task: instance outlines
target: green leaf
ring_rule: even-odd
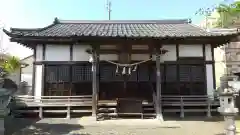
[[[20,60],[16,57],[12,56],[14,57],[10,57],[5,60],[2,64],[2,66],[4,70],[7,74],[10,74],[21,68],[21,64]]]

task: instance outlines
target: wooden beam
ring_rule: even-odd
[[[45,88],[46,84],[45,86],[46,75],[45,66],[46,65],[42,64],[42,83],[41,81],[42,84],[41,95],[44,95],[45,93]],[[46,46],[44,43],[42,46],[42,58],[44,62],[46,60],[45,56],[46,58]]]
[[[31,93],[33,97],[35,94],[35,80],[36,72],[35,74],[36,70],[36,65],[33,64],[33,66],[32,73],[33,71],[32,80],[32,93]],[[36,61],[36,47],[34,47],[33,61]]]
[[[211,48],[211,54],[213,63],[212,63],[213,77],[213,84],[215,90],[216,88],[216,79],[215,66],[214,52],[214,49],[212,45]]]
[[[96,96],[97,104],[98,105],[99,98],[99,94],[100,88],[99,89],[100,83],[100,64],[99,66],[100,62],[99,47],[98,45],[96,48],[96,78],[97,78],[96,82],[97,92]],[[98,107],[97,105],[97,109],[98,111]]]
[[[157,114],[156,116],[158,120],[163,121],[162,110],[161,99],[162,101],[161,96],[161,78],[160,63],[160,57],[156,57],[156,112],[157,110],[156,114]],[[157,46],[155,46],[156,52],[156,56],[159,56],[160,54],[160,46],[155,45]]]
[[[204,85],[205,93],[208,94],[207,91],[207,79],[206,68],[206,64],[204,61],[203,67],[205,68],[203,68],[205,76],[204,77]],[[202,49],[203,53],[202,51],[203,55],[203,60],[206,61],[206,45],[204,44],[202,45]]]
[[[102,54],[118,54],[122,51],[114,49],[113,49],[108,49],[104,50],[99,50],[99,53]],[[129,53],[132,54],[150,54],[151,52],[151,50],[129,50]],[[164,54],[167,50],[164,52],[163,50]]]
[[[46,44],[42,44],[42,60],[46,60],[46,57],[45,59],[46,55]]]
[[[73,85],[72,78],[72,66],[70,66],[69,69],[70,79],[69,77],[70,85],[69,96],[73,95],[72,94]],[[73,61],[73,44],[71,44],[69,50],[70,48],[69,52],[70,50],[70,61]],[[69,107],[68,110],[69,112]],[[69,115],[70,117],[70,114]]]

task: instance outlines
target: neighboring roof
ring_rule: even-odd
[[[236,28],[211,28],[213,29],[209,29],[207,30],[213,33],[216,33],[229,34],[235,33],[239,30]]]
[[[48,26],[43,28],[31,29],[26,29],[12,28],[10,32],[5,30],[3,31],[11,37],[26,37],[30,38],[51,37],[116,37],[139,38],[158,38],[177,37],[181,38],[188,37],[200,37],[219,36],[224,34],[207,32],[207,31],[197,26],[192,25],[190,21],[185,19],[181,20],[122,20],[107,20],[99,21],[91,20],[93,21],[81,20],[77,21],[67,20],[61,20],[55,19],[54,23]]]
[[[21,59],[21,61],[23,61],[31,57],[33,57],[33,55],[30,55],[26,57]]]

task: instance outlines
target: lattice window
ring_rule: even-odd
[[[92,81],[92,66],[90,65],[86,65],[85,68],[85,74],[84,72],[85,77],[85,81]]]
[[[46,82],[52,83],[57,82],[58,82],[58,67],[54,66],[47,66],[46,69]]]
[[[181,65],[179,68],[179,73],[180,81],[183,82],[190,82],[191,78],[191,66],[185,65]]]
[[[84,66],[83,65],[79,65],[77,66],[73,66],[72,69],[72,81],[75,82],[79,82],[84,81],[84,74],[85,70],[84,72]]]
[[[191,69],[191,76],[192,74],[191,80],[194,82],[203,82],[204,80],[205,72],[204,74],[204,69],[203,68],[205,67],[201,66],[192,66]]]
[[[70,80],[70,66],[59,66],[58,69],[58,81],[63,82],[69,82]]]
[[[46,66],[46,78],[45,93],[44,93],[45,95],[54,96],[66,96],[70,95],[70,66]]]

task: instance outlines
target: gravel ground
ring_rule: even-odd
[[[76,120],[62,120],[64,119],[58,120],[49,119],[43,121],[32,124],[32,125],[22,129],[12,135],[223,135],[224,127],[224,123],[221,121],[207,121],[201,120],[203,121],[195,120],[197,121],[192,120],[178,121],[174,122],[181,126],[172,126],[170,125],[166,126],[161,126],[154,124],[149,123],[144,120],[142,122],[139,126],[139,122],[140,121],[135,121],[138,125],[130,124],[125,125],[122,123],[118,125],[108,124],[100,124],[102,123],[94,124],[79,124],[82,123],[88,123],[81,120],[80,121]],[[126,123],[130,123],[135,122],[132,120],[126,120]],[[160,124],[165,125],[166,122]],[[146,124],[144,127],[144,122]]]

